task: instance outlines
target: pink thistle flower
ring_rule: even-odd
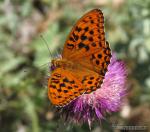
[[[127,72],[125,65],[122,61],[117,60],[115,55],[113,53],[111,60],[111,61],[108,67],[108,71],[106,72],[105,77],[102,84],[100,88],[93,92],[89,94],[84,94],[80,96],[71,102],[67,105],[63,107],[59,108],[60,111],[64,118],[65,116],[66,120],[76,123],[80,123],[87,122],[89,125],[90,126],[92,122],[96,119],[101,120],[102,118],[103,120],[106,113],[109,113],[118,111],[121,106],[123,102],[122,100],[123,98],[126,94],[127,88],[126,84]]]

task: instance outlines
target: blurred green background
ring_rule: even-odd
[[[58,113],[54,113],[50,106],[50,103],[47,97],[47,93],[46,78],[49,74],[49,63],[52,58],[49,55],[49,51],[40,35],[42,35],[47,42],[50,49],[54,57],[56,55],[62,50],[66,37],[74,23],[86,12],[95,8],[99,8],[103,11],[105,18],[105,27],[106,39],[109,41],[111,48],[116,54],[118,58],[125,61],[129,72],[128,83],[128,94],[123,107],[121,108],[120,112],[107,116],[107,120],[101,122],[101,126],[99,123],[93,123],[91,132],[119,132],[123,130],[113,128],[111,124],[116,124],[133,126],[146,126],[145,131],[150,131],[150,0],[0,0],[0,132],[86,132],[90,131],[87,124],[81,126],[74,124],[65,124],[63,120],[60,120]]]

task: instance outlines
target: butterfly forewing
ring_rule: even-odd
[[[100,49],[105,48],[105,41],[104,26],[104,22],[103,13],[98,9],[94,9],[86,14],[81,18],[78,21],[72,29],[65,43],[63,52],[62,56],[65,58],[77,59],[95,52],[96,50]]]

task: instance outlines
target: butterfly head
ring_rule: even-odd
[[[64,63],[62,59],[53,59],[51,62],[50,70],[53,71],[57,68],[60,67],[62,67],[63,63]]]
[[[53,71],[58,67],[57,60],[52,60],[51,62],[50,71]]]

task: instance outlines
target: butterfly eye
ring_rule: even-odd
[[[55,60],[53,60],[52,59],[51,64],[49,68],[50,71],[54,71],[56,69]]]
[[[50,67],[50,71],[54,71],[56,68],[56,66],[52,64]]]

